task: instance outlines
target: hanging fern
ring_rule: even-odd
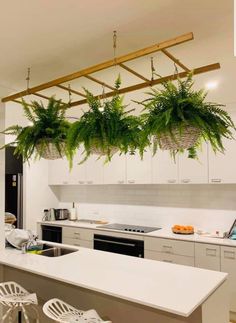
[[[49,142],[54,144],[61,156],[63,154],[61,146],[61,142],[65,142],[70,124],[65,118],[65,112],[69,105],[62,104],[61,100],[57,100],[53,97],[51,97],[48,102],[47,108],[46,106],[45,108],[42,102],[33,101],[29,106],[23,99],[22,102],[23,109],[26,117],[32,125],[24,127],[17,125],[11,126],[4,130],[2,133],[6,135],[12,135],[16,136],[14,141],[0,148],[2,149],[8,146],[16,146],[14,153],[18,156],[22,156],[24,162],[27,161],[35,154],[35,158],[41,158],[43,151]]]
[[[142,156],[145,147],[149,142],[147,137],[145,141],[140,139],[144,138],[141,135],[142,130],[140,120],[140,118],[129,114],[125,110],[126,107],[123,102],[123,98],[119,94],[119,90],[121,82],[119,76],[115,83],[116,90],[114,95],[111,100],[105,99],[101,100],[100,98],[96,97],[89,91],[85,89],[89,111],[84,113],[80,120],[73,123],[69,131],[67,141],[67,152],[72,160],[74,154],[78,147],[83,144],[85,152],[85,156],[82,162],[84,162],[94,151],[99,151],[101,156],[102,155],[106,156],[106,161],[110,161],[113,155],[118,150],[121,154],[134,153],[138,148]]]
[[[223,105],[205,101],[207,94],[204,90],[195,91],[193,88],[194,83],[192,77],[192,73],[190,73],[185,80],[177,79],[177,84],[171,81],[162,83],[163,89],[152,89],[148,94],[149,98],[139,103],[143,105],[146,111],[141,117],[144,125],[144,129],[143,136],[147,138],[155,136],[154,147],[154,155],[161,146],[160,138],[162,134],[168,134],[174,142],[176,139],[174,135],[176,128],[180,135],[186,127],[191,126],[199,130],[199,138],[193,146],[187,149],[189,158],[197,158],[197,151],[200,146],[202,141],[209,142],[214,151],[224,152],[224,148],[222,140],[224,138],[233,139],[232,131],[235,130],[235,126],[228,113],[223,109]],[[185,151],[182,149],[171,150],[171,153],[174,157],[177,153]]]

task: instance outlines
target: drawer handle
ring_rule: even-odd
[[[167,182],[171,184],[174,183],[176,183],[176,180],[174,179],[169,179]]]
[[[235,252],[231,251],[224,251],[224,258],[227,259],[235,259]]]
[[[163,260],[163,262],[169,263],[173,263],[173,261],[171,260]]]
[[[68,183],[68,181],[63,181],[63,185],[67,185]]]
[[[185,183],[189,183],[190,181],[190,179],[184,179],[180,182]]]
[[[215,249],[210,248],[206,248],[206,255],[209,256],[216,257],[217,253],[217,250]]]
[[[135,180],[128,180],[128,183],[132,184],[135,183]]]
[[[87,184],[93,184],[93,183],[92,179],[91,181],[87,181]]]
[[[164,245],[163,246],[163,251],[167,253],[173,253],[173,249],[172,251],[173,247],[172,246]]]
[[[79,184],[84,184],[84,181],[78,181]]]
[[[75,244],[77,243],[73,244],[75,246],[80,246],[80,244]]]
[[[74,235],[76,235],[80,236],[80,233],[78,232],[74,232]]]
[[[215,178],[210,180],[212,181],[210,182],[215,183],[221,183],[222,180],[218,178]]]

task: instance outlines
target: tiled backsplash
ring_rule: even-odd
[[[126,223],[133,223],[143,225],[150,225],[171,226],[175,223],[187,224],[191,224],[200,229],[208,230],[212,231],[217,229],[227,231],[236,217],[236,185],[129,185],[111,186],[113,185],[101,186],[100,185],[83,187],[73,186],[67,186],[61,187],[56,193],[60,202],[60,207],[71,207],[73,201],[77,203],[79,218],[101,219]]]

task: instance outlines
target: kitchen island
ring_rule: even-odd
[[[6,249],[0,252],[0,261],[3,281],[12,280],[17,281],[28,289],[36,292],[42,303],[53,297],[61,298],[75,306],[81,309],[95,308],[102,317],[109,319],[114,323],[154,323],[158,322],[165,323],[229,323],[229,306],[227,294],[227,274],[223,273],[144,259],[82,248],[75,248],[76,252],[56,258],[51,258],[33,254],[23,254],[19,251],[12,249]]]

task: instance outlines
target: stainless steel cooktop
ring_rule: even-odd
[[[139,226],[125,224],[114,223],[110,224],[101,226],[98,227],[101,228],[112,229],[120,231],[136,232],[139,233],[148,233],[156,230],[160,230],[162,228],[158,227],[155,227]]]

